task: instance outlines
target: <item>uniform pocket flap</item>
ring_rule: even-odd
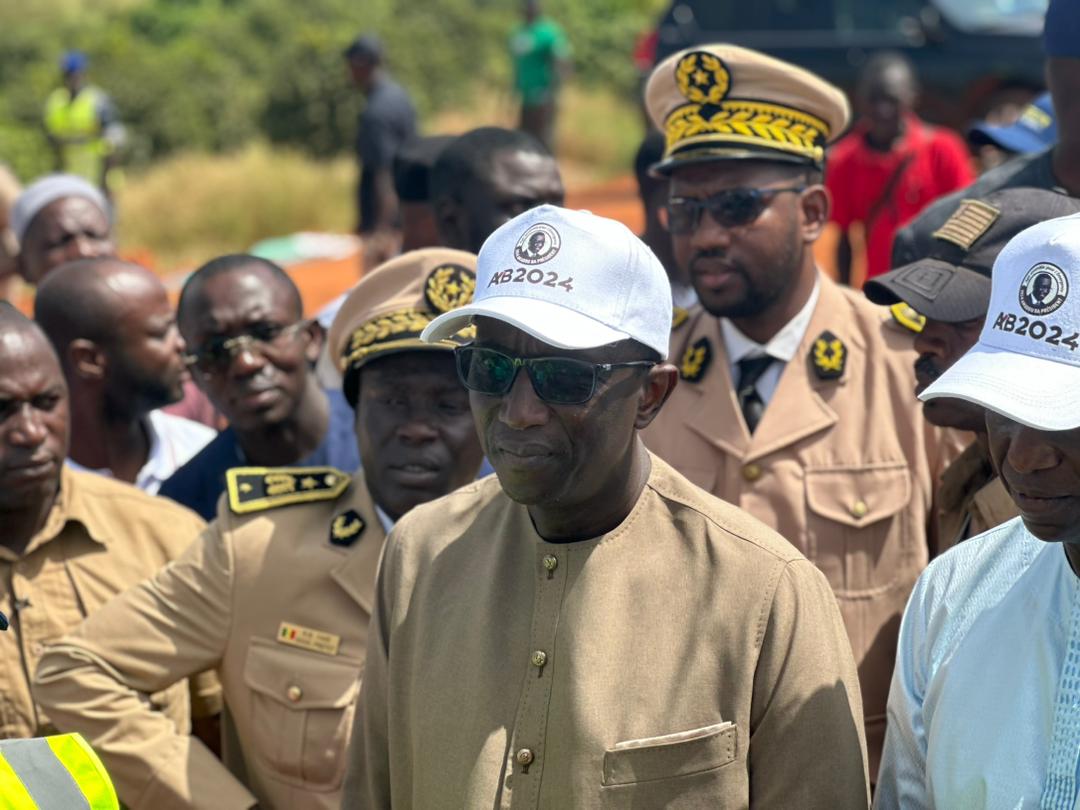
[[[903,462],[872,466],[807,469],[804,473],[808,508],[820,516],[851,527],[863,527],[892,516],[905,508],[911,499],[911,483],[909,469]]]
[[[359,688],[362,663],[354,659],[334,657],[292,649],[261,638],[252,638],[244,668],[244,681],[251,689],[295,710],[338,709],[346,707],[352,703]]]
[[[636,783],[697,773],[720,767],[733,761],[737,753],[737,727],[730,721],[696,729],[659,736],[619,742],[611,749],[605,752],[603,784],[607,786]]]

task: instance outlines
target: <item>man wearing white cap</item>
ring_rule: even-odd
[[[991,457],[1021,516],[959,546],[932,563],[919,579],[903,618],[896,668],[888,703],[889,724],[875,801],[878,808],[1075,808],[1080,797],[1080,506],[1080,214],[1035,224],[1012,239],[994,262],[989,312],[978,342],[921,395],[924,400],[955,397],[985,408]],[[1043,274],[1050,276],[1050,290],[1036,307],[1028,303],[1032,287]]]
[[[934,488],[944,461],[914,399],[912,334],[857,292],[833,283],[816,266],[812,248],[829,216],[830,199],[822,183],[826,144],[846,128],[850,114],[843,92],[805,70],[745,48],[717,43],[678,53],[655,68],[645,92],[649,114],[668,139],[664,159],[653,169],[671,175],[668,222],[676,258],[690,276],[700,303],[675,325],[671,345],[684,382],[644,436],[648,447],[696,484],[764,521],[795,545],[825,573],[837,596],[859,669],[872,780],[884,736],[885,708],[900,615],[914,581],[934,551]]]
[[[52,174],[41,178],[27,187],[15,201],[11,216],[11,227],[20,247],[16,262],[18,272],[28,284],[38,284],[48,272],[65,263],[77,259],[115,255],[110,219],[110,207],[101,191],[83,178],[66,174]]]
[[[395,527],[381,564],[343,808],[397,808],[791,807],[865,808],[867,791],[860,699],[853,661],[836,606],[824,577],[781,537],[743,512],[706,494],[646,450],[636,433],[654,418],[676,383],[676,370],[666,362],[671,308],[670,284],[658,259],[625,226],[603,218],[546,205],[520,215],[497,229],[480,250],[475,301],[430,323],[422,337],[435,342],[475,327],[475,342],[455,352],[485,453],[497,473],[405,516]]]

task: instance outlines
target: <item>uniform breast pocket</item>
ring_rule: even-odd
[[[602,792],[605,808],[655,807],[687,810],[693,808],[741,807],[747,803],[745,770],[726,768],[738,759],[738,729],[733,723],[727,722],[681,732],[620,742],[604,753]]]
[[[890,589],[897,580],[906,579],[917,556],[916,550],[918,538],[925,538],[925,527],[912,525],[911,501],[912,489],[910,470],[904,462],[855,467],[809,468],[805,471],[808,555],[826,575],[838,596],[865,596]]]
[[[262,638],[252,638],[244,668],[244,681],[252,691],[250,709],[251,746],[271,778],[315,790],[334,790],[340,787],[344,773],[345,757],[363,665],[359,660],[324,655],[285,647]]]

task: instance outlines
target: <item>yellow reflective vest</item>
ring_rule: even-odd
[[[111,781],[100,759],[79,734],[67,734],[41,738],[0,740],[0,810],[119,810],[119,803]]]
[[[86,85],[73,99],[67,87],[56,88],[49,96],[45,104],[44,123],[47,133],[59,144],[62,164],[62,171],[80,176],[95,184],[101,183],[105,158],[109,151],[109,145],[104,138],[100,112],[105,100],[103,92],[95,87]]]

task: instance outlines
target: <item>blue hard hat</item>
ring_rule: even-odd
[[[89,61],[86,54],[80,51],[73,50],[65,53],[62,57],[60,63],[62,72],[66,74],[84,71]]]
[[[1040,151],[1054,144],[1057,139],[1057,127],[1050,93],[1044,93],[1025,108],[1015,123],[1005,126],[993,125],[983,121],[975,123],[968,131],[968,141],[976,145],[990,144],[1009,151],[1024,154]]]

